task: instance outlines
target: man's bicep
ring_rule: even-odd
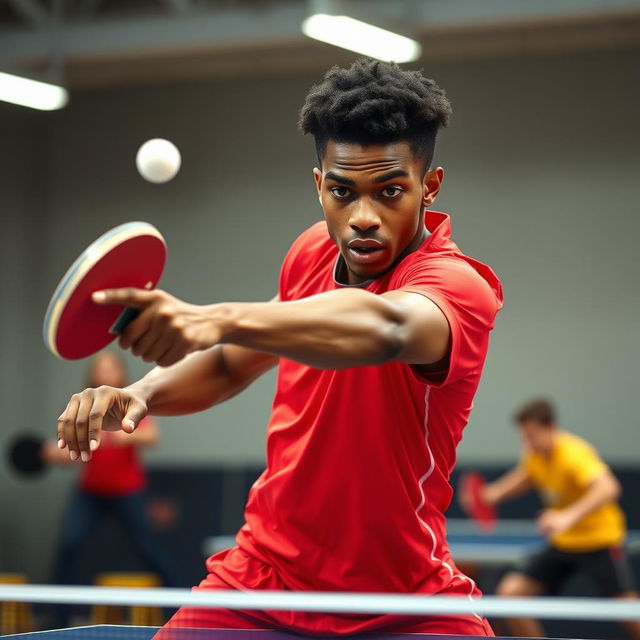
[[[417,292],[399,289],[382,294],[384,298],[397,305],[403,317],[403,350],[397,359],[408,364],[423,365],[428,365],[445,361],[449,355],[451,340],[451,329],[445,315],[438,305],[427,296]]]

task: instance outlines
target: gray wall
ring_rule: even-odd
[[[564,424],[591,439],[612,463],[638,463],[636,393],[640,342],[637,336],[640,222],[637,215],[639,160],[637,49],[606,53],[450,62],[424,66],[450,94],[455,112],[451,127],[442,135],[438,158],[448,174],[437,208],[453,214],[454,237],[466,252],[491,264],[503,280],[506,297],[472,419],[459,457],[467,463],[514,461],[518,444],[508,419],[517,403],[542,392],[558,399]],[[3,423],[0,448],[15,431],[27,428],[53,434],[54,421],[70,394],[82,388],[85,364],[58,361],[41,346],[40,323],[50,292],[72,257],[98,234],[120,222],[139,218],[157,224],[169,243],[169,264],[161,286],[190,302],[269,299],[276,290],[279,263],[293,237],[322,215],[312,191],[312,143],[296,133],[297,110],[315,75],[306,77],[244,78],[171,86],[78,93],[65,111],[44,116],[0,108],[2,209],[2,360],[0,365]],[[274,378],[270,374],[239,398],[202,415],[162,420],[163,444],[148,457],[155,464],[223,463],[231,465],[261,461]],[[0,466],[0,510],[13,515],[0,528],[0,542],[7,539],[5,566],[25,566],[35,579],[44,579],[70,473],[54,470],[46,480],[27,484],[13,478]],[[135,150],[145,139],[157,136],[171,138],[183,152],[183,170],[174,182],[159,187],[143,182],[134,169]],[[141,375],[149,368],[129,357],[132,374]],[[35,499],[42,524],[34,531]]]

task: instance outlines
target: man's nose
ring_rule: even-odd
[[[363,202],[357,204],[351,214],[349,221],[351,228],[358,231],[369,231],[378,229],[380,227],[381,221],[379,216],[371,205]]]

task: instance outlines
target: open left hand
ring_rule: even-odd
[[[132,353],[147,362],[155,362],[161,366],[169,366],[179,361],[191,352],[207,349],[217,343],[221,336],[221,324],[213,310],[219,305],[202,306],[186,303],[161,290],[148,291],[134,288],[123,288],[100,291],[93,294],[93,300],[98,304],[118,304],[139,309],[139,314],[124,330],[119,340],[120,346],[124,349],[130,349]]]
[[[561,533],[567,530],[575,524],[573,516],[567,510],[549,510],[542,511],[536,522],[537,527],[541,534],[548,538]]]

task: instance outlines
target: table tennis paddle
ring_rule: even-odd
[[[19,474],[26,476],[36,476],[41,474],[47,467],[42,455],[42,448],[44,441],[41,437],[34,435],[24,434],[12,440],[6,452],[11,468]]]
[[[468,514],[476,523],[479,528],[485,531],[492,531],[495,527],[497,516],[496,509],[484,501],[482,493],[486,483],[484,477],[478,472],[471,471],[463,474],[460,479],[460,490],[464,498],[461,503]]]
[[[62,277],[51,298],[44,318],[43,335],[45,343],[55,356],[65,359],[74,360],[89,356],[108,345],[137,316],[138,310],[119,305],[99,305],[93,302],[91,295],[100,290],[130,287],[150,290],[156,286],[162,274],[166,260],[166,245],[159,231],[153,225],[143,222],[130,222],[118,226],[105,233],[89,246],[76,260]]]

